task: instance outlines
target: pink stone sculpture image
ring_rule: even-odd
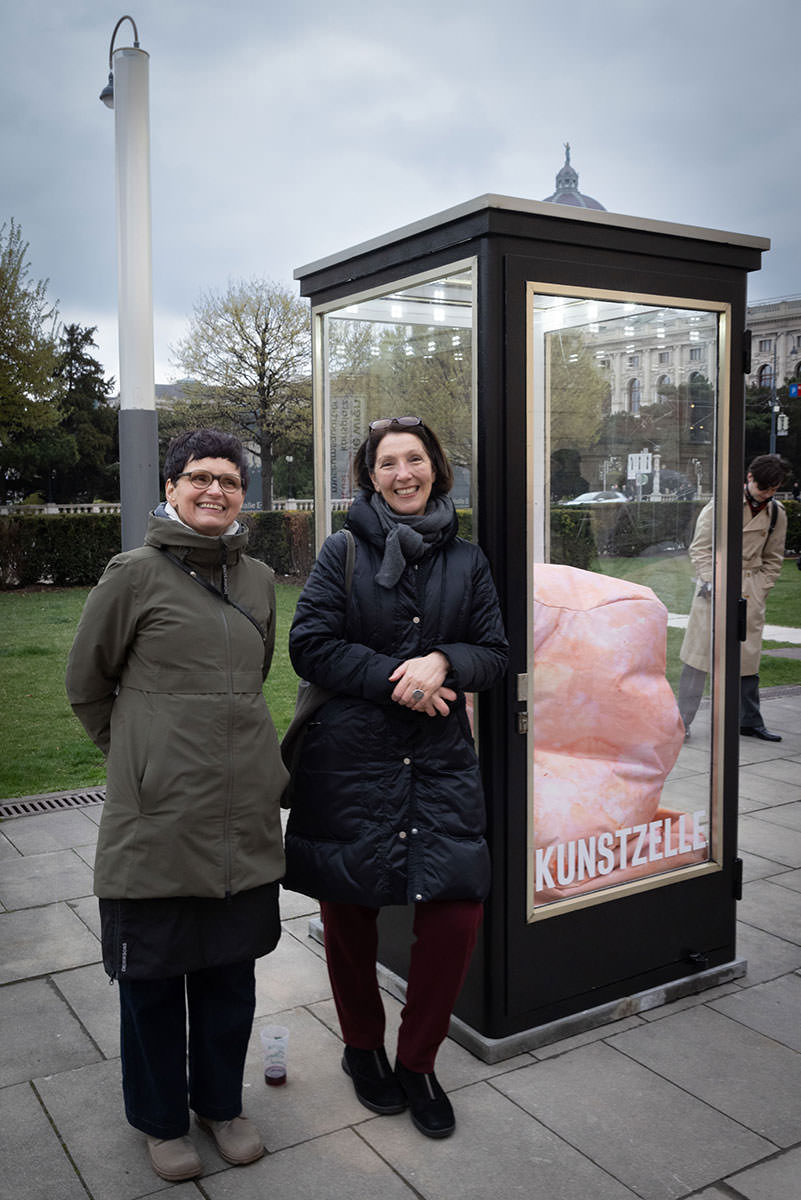
[[[683,745],[684,729],[672,689],[665,675],[667,610],[649,587],[562,565],[538,564],[534,569],[533,672],[534,809],[533,817],[535,885],[534,900],[537,905],[707,859],[708,845],[701,815],[659,808],[662,789]]]

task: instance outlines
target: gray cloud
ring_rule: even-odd
[[[486,192],[538,199],[550,194],[568,140],[582,189],[613,211],[772,238],[773,247],[749,285],[754,300],[801,292],[801,253],[797,233],[799,170],[794,145],[798,111],[796,49],[801,31],[801,10],[794,0],[766,0],[757,13],[743,0],[675,0],[664,7],[644,0],[574,0],[569,6],[536,0],[464,0],[460,6],[386,0],[307,1],[301,5],[249,0],[139,0],[131,11],[151,60],[151,151],[156,359],[158,380],[169,377],[169,344],[177,339],[200,292],[239,277],[263,276],[293,286],[293,268]],[[121,11],[106,0],[37,0],[3,9],[0,25],[3,46],[0,221],[15,217],[22,225],[36,276],[47,276],[65,319],[100,325],[100,358],[116,374],[116,259],[113,186],[113,117],[96,99],[105,80],[110,34]],[[126,23],[117,44],[131,44]]]

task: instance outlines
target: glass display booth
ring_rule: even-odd
[[[735,908],[742,882],[736,844],[744,373],[749,370],[745,283],[770,243],[759,238],[491,195],[482,197],[295,271],[312,308],[315,445],[315,531],[318,546],[351,501],[351,461],[371,419],[418,414],[438,432],[453,461],[462,534],[479,540],[492,565],[510,641],[510,667],[504,684],[473,699],[474,733],[486,791],[493,880],[480,941],[452,1023],[452,1035],[488,1062],[738,976],[746,969],[735,953]],[[687,734],[678,706],[686,628],[693,605],[710,662],[700,708]],[[383,911],[380,959],[385,983],[401,995],[407,964],[410,912],[391,908]],[[699,514],[705,510],[708,545],[688,556]]]

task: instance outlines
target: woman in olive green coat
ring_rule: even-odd
[[[104,964],[121,991],[123,1093],[128,1121],[145,1134],[156,1174],[173,1182],[201,1174],[200,1158],[188,1137],[190,1107],[227,1162],[248,1163],[263,1154],[262,1138],[241,1113],[243,1069],[255,1005],[254,959],[273,950],[279,936],[278,883],[284,871],[279,801],[287,776],[262,690],[276,637],[273,571],[243,553],[248,531],[238,523],[248,472],[241,443],[230,435],[200,429],[172,441],[165,461],[166,501],[150,516],[144,546],[113,558],[87,600],[68,663],[67,691],[75,712],[107,758],[107,788],[95,862],[95,892],[99,896]],[[187,1005],[189,1022],[189,1075],[187,1080]]]

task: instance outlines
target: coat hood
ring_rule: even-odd
[[[246,548],[249,536],[248,527],[239,522],[234,531],[214,538],[198,533],[179,521],[167,516],[165,503],[161,504],[149,515],[144,544],[160,549],[165,548],[182,558],[206,566],[218,565],[224,558],[229,566],[235,563]]]

